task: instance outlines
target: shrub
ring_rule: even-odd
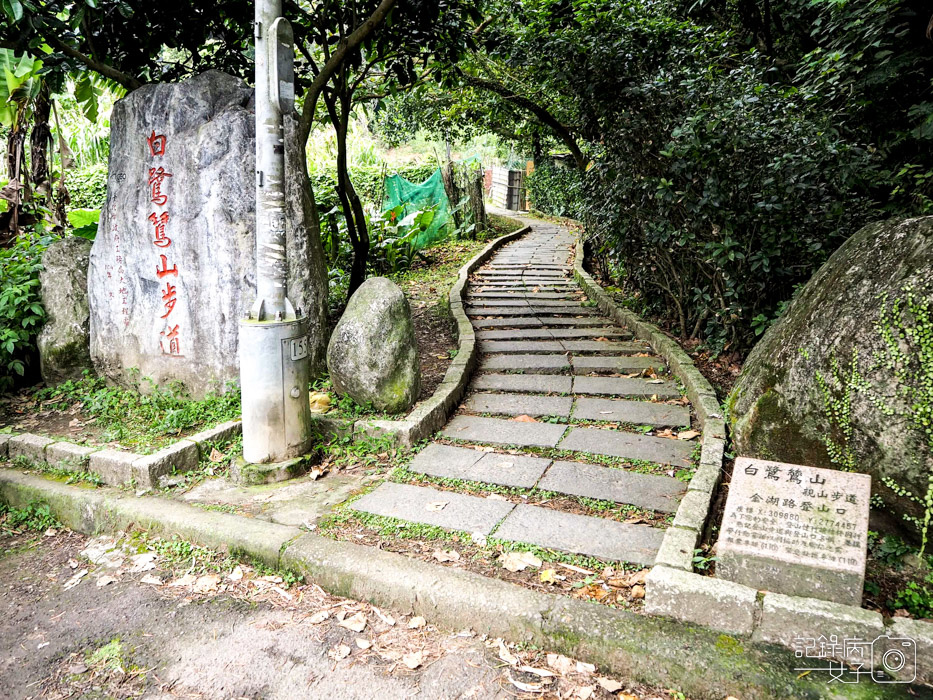
[[[16,376],[24,376],[28,367],[35,361],[35,340],[46,317],[45,311],[41,304],[39,275],[42,254],[55,237],[33,233],[24,233],[7,249],[0,249],[0,371],[0,390],[9,390],[13,385]]]
[[[70,204],[72,208],[91,209],[102,209],[106,201],[108,166],[105,162],[93,165],[83,169],[68,173],[66,182],[70,197]]]
[[[558,167],[548,162],[536,167],[532,174],[526,178],[529,199],[533,208],[545,214],[582,220],[586,209],[582,173],[577,169]]]

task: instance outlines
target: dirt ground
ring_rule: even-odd
[[[168,565],[159,557],[129,553],[101,555],[102,544],[72,532],[0,536],[0,586],[3,590],[0,623],[0,696],[7,698],[426,698],[500,698],[531,697],[648,699],[673,697],[670,692],[603,676],[594,668],[544,651],[508,647],[467,630],[454,634],[439,631],[419,618],[378,610],[369,605],[330,596],[311,583],[288,584],[244,565],[224,574],[190,573]]]

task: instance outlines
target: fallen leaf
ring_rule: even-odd
[[[653,379],[651,380],[647,380],[647,382],[645,383],[652,384],[663,384],[665,380],[657,379]]]
[[[520,666],[518,670],[527,673],[537,675],[541,677],[547,678],[556,677],[554,673],[545,669],[538,668],[527,666]]]
[[[521,571],[529,567],[539,568],[543,561],[530,552],[507,552],[501,556],[499,560],[503,567],[510,571],[515,572]]]
[[[425,627],[426,623],[425,618],[418,616],[411,618],[408,624],[408,629],[416,629]]]
[[[569,673],[573,668],[573,661],[565,656],[557,654],[547,654],[546,659],[547,665],[554,669],[562,675]]]
[[[578,673],[589,674],[594,673],[596,669],[595,665],[586,662],[576,661],[576,670]]]
[[[460,554],[454,550],[438,550],[433,553],[433,557],[440,562],[451,562],[460,560]]]
[[[212,448],[209,458],[210,461],[216,463],[222,462],[225,458],[225,455],[216,448]]]
[[[681,432],[677,433],[677,438],[681,440],[691,440],[702,434],[698,431],[694,430],[688,430]]]
[[[389,615],[384,613],[379,609],[375,607],[372,607],[372,610],[380,620],[390,627],[396,625],[396,620]]]
[[[347,645],[342,644],[334,646],[330,651],[329,649],[328,656],[335,661],[341,660],[347,657],[351,652],[351,648]]]
[[[510,461],[502,461],[504,462],[500,462],[495,465],[498,468],[508,469],[511,468],[514,464],[514,462]]]
[[[53,528],[48,528],[44,533],[44,537],[53,537],[58,534],[57,530]]]
[[[598,677],[597,682],[603,689],[610,693],[614,693],[620,690],[624,687],[623,684],[613,679],[602,677]]]
[[[150,574],[146,574],[139,582],[143,584],[154,585],[162,585],[163,582],[161,578]]]
[[[180,578],[176,579],[169,583],[169,586],[174,587],[185,587],[193,585],[197,581],[197,577],[192,574],[188,573]]]
[[[535,683],[528,683],[521,681],[519,681],[512,677],[510,672],[508,676],[510,682],[517,688],[525,692],[536,692],[541,690],[548,684],[549,680]]]
[[[319,624],[327,620],[330,616],[329,611],[325,610],[321,610],[307,618],[311,624]]]
[[[511,666],[515,666],[519,663],[519,659],[508,650],[502,639],[497,639],[498,647],[498,654],[500,659],[507,664]]]
[[[506,501],[509,500],[500,494],[496,493],[495,493],[490,493],[485,497],[489,500],[495,500]]]
[[[425,510],[435,512],[443,510],[448,504],[448,502],[442,502],[441,501],[428,503],[425,507]]]
[[[130,557],[130,560],[133,565],[129,570],[131,572],[142,572],[151,570],[155,568],[154,562],[158,555],[154,552],[144,552]]]
[[[231,573],[227,575],[227,579],[233,581],[240,581],[243,577],[243,572],[241,566],[236,566]]]
[[[89,569],[82,569],[82,570],[73,575],[63,586],[65,590],[72,588],[78,585],[83,578],[89,573]]]
[[[314,392],[309,395],[309,402],[310,412],[319,414],[328,412],[331,407],[331,400],[328,394],[320,392]]]
[[[631,595],[632,599],[643,599],[645,596],[645,590],[643,586],[639,585],[632,586]]]
[[[564,579],[565,577],[558,576],[555,569],[543,569],[540,574],[540,581],[543,583],[556,583],[560,580]]]
[[[532,417],[528,415],[521,415],[510,419],[514,422],[535,423],[540,422]]]
[[[580,700],[588,700],[592,696],[595,691],[595,686],[581,686],[576,689],[574,696]]]
[[[484,548],[487,544],[487,539],[485,535],[479,532],[471,533],[471,539],[472,543],[477,545]]]
[[[640,571],[633,573],[629,578],[629,585],[644,585],[646,581],[647,576],[650,572],[650,569],[644,569]]]
[[[413,670],[419,667],[423,662],[423,652],[419,651],[403,655],[402,660],[405,666]]]
[[[345,628],[358,633],[363,631],[367,624],[365,615],[360,612],[338,623],[338,625]]]
[[[370,640],[362,638],[357,638],[355,641],[356,646],[360,649],[364,650],[368,649],[372,646],[372,642]]]
[[[194,592],[205,594],[216,590],[220,583],[221,579],[219,575],[213,574],[209,574],[197,578],[193,587]]]
[[[105,575],[98,578],[96,583],[97,587],[104,587],[113,583],[118,582],[118,579],[112,576]]]

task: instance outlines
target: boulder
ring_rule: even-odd
[[[89,349],[89,315],[87,279],[91,241],[76,237],[67,237],[51,244],[44,253],[42,259],[43,268],[40,273],[41,299],[48,318],[38,337],[41,375],[47,384],[54,385],[70,379],[80,379],[84,371],[93,367]]]
[[[930,324],[933,313],[933,217],[883,221],[863,227],[839,248],[803,288],[751,352],[729,398],[729,414],[737,455],[869,473],[873,478],[872,488],[899,518],[904,514],[922,517],[923,509],[915,500],[925,498],[933,468],[931,421],[933,408],[933,335]],[[898,494],[886,484],[897,484]]]
[[[242,80],[213,70],[181,83],[145,85],[117,102],[112,111],[107,199],[91,254],[88,278],[91,356],[98,371],[118,383],[132,386],[141,376],[159,384],[179,381],[196,398],[238,379],[238,326],[255,297],[255,164],[253,92]],[[318,230],[311,225],[314,205],[297,138],[297,114],[287,116],[285,132],[288,276],[287,295],[309,318],[309,352],[314,375],[322,371],[326,338],[327,275]]]
[[[413,405],[420,391],[420,369],[417,344],[409,304],[402,291],[396,284],[386,278],[376,277],[368,280],[354,293],[332,334],[327,351],[327,365],[334,388],[337,392],[348,395],[360,405],[370,404],[378,410],[393,413],[405,412]]]

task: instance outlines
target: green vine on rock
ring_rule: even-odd
[[[894,418],[906,424],[927,449],[928,484],[924,495],[918,495],[886,476],[881,480],[895,495],[916,502],[924,512],[920,518],[903,512],[901,517],[917,529],[921,539],[920,557],[925,551],[933,518],[933,395],[933,315],[928,293],[918,293],[911,285],[902,288],[904,296],[889,303],[888,293],[880,296],[881,309],[875,326],[882,340],[882,348],[874,354],[868,373],[883,371],[892,375],[896,389],[894,397],[881,395],[859,370],[858,348],[853,349],[851,364],[844,368],[833,353],[830,358],[830,372],[828,378],[816,371],[815,376],[829,424],[829,431],[822,437],[831,461],[845,471],[854,471],[857,466],[857,456],[853,447],[854,427],[852,421],[853,398],[860,393],[884,416]],[[889,398],[902,399],[904,408],[899,409],[889,404]],[[800,350],[803,356],[809,358],[807,350]]]

